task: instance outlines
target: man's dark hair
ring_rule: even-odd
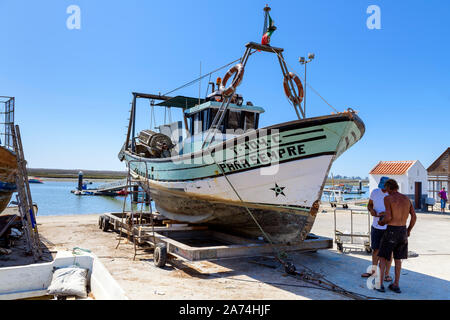
[[[395,191],[399,189],[398,183],[393,179],[389,179],[385,184],[385,188],[388,190]]]

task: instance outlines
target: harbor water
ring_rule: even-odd
[[[67,180],[59,181],[47,180],[41,184],[31,183],[30,188],[33,202],[37,204],[38,208],[38,216],[67,215],[73,215],[90,214],[110,212],[122,212],[124,203],[125,196],[118,196],[114,197],[108,196],[81,196],[75,195],[70,191],[77,188],[77,180]],[[87,185],[88,189],[93,189],[106,182],[104,181],[99,181]],[[126,210],[130,210],[131,194],[126,198]],[[135,204],[134,208],[140,210],[142,204]],[[144,211],[150,208],[144,205]],[[15,193],[11,200],[15,201]]]
[[[38,216],[66,215],[97,214],[108,212],[122,212],[125,196],[118,196],[114,197],[108,196],[77,196],[70,192],[77,187],[77,180],[63,180],[59,181],[51,180],[47,180],[41,184],[31,183],[30,186],[33,202],[38,205]],[[364,194],[342,194],[343,200],[360,199],[368,199],[368,187],[363,187]],[[104,181],[96,181],[88,185],[88,189],[93,189],[106,182]],[[322,197],[322,202],[329,202],[329,197],[324,193]],[[128,196],[126,203],[126,210],[130,210],[130,196]],[[140,210],[141,204],[134,205],[135,209]],[[149,210],[148,206],[144,206],[144,210]],[[16,200],[13,194],[12,201]]]

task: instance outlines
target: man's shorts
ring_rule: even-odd
[[[445,209],[446,201],[447,200],[441,199],[441,209]]]
[[[407,259],[408,253],[408,239],[407,230],[406,226],[388,226],[381,240],[378,256],[386,259],[390,260],[393,252],[394,259]]]
[[[378,229],[372,226],[371,229],[371,246],[372,250],[377,250],[380,248],[380,244],[383,234],[384,236],[385,230],[386,229]]]

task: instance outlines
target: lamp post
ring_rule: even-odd
[[[313,53],[308,53],[308,60],[305,59],[305,57],[300,57],[299,59],[299,63],[305,66],[305,78],[304,95],[304,112],[306,115],[306,96],[307,78],[307,64],[312,61],[315,58],[315,54]]]

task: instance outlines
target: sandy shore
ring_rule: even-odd
[[[282,268],[272,269],[253,263],[257,261],[272,261],[267,258],[245,258],[187,263],[173,261],[163,269],[156,268],[153,263],[151,252],[139,250],[135,261],[133,261],[133,245],[122,241],[117,250],[118,234],[114,232],[102,232],[98,227],[98,215],[77,215],[75,216],[54,216],[38,217],[39,232],[47,249],[47,259],[59,249],[87,248],[97,255],[131,299],[331,299],[344,299],[341,295],[326,291],[308,288],[309,284],[286,276]],[[298,269],[305,265],[324,275],[328,279],[349,290],[374,297],[394,299],[450,299],[450,250],[448,246],[450,239],[450,215],[430,214],[418,214],[418,221],[410,239],[410,249],[420,256],[403,261],[404,268],[400,284],[404,293],[400,295],[388,292],[384,294],[367,289],[365,281],[360,276],[370,264],[370,255],[360,250],[355,250],[342,254],[333,249],[319,251],[315,253],[295,253],[288,255]],[[312,232],[319,235],[333,238],[334,223],[332,210],[319,213]],[[349,230],[349,213],[339,213],[338,218],[338,230]],[[367,216],[357,215],[355,219],[355,231],[367,231]],[[0,259],[0,266],[11,264],[5,256]],[[22,257],[22,264],[27,259]]]

